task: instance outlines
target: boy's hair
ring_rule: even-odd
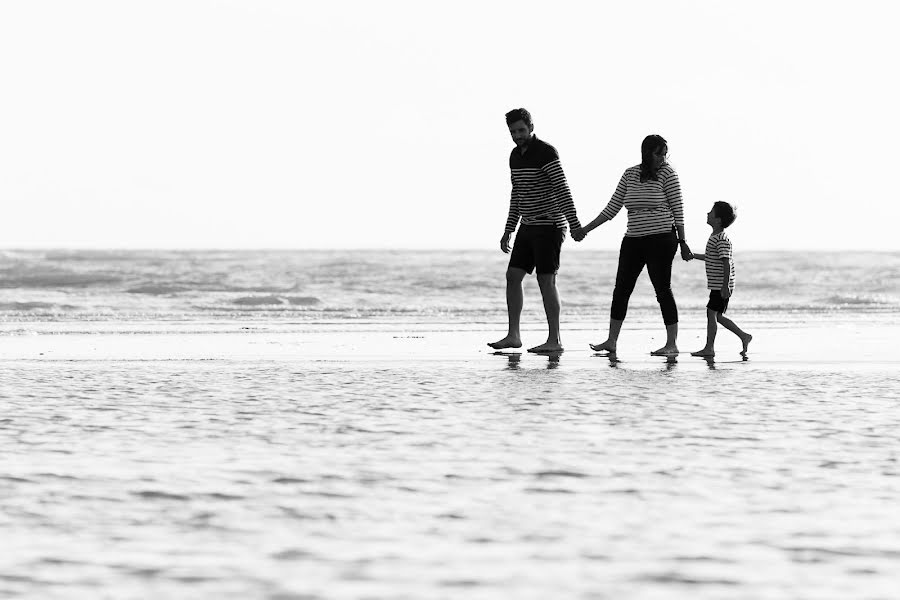
[[[722,201],[718,201],[714,203],[713,208],[714,215],[721,220],[723,228],[729,227],[736,219],[736,212],[734,207],[729,203]]]
[[[533,124],[532,117],[529,111],[524,108],[518,108],[510,111],[505,115],[507,125],[510,126],[514,123],[520,120],[524,121],[529,128],[533,128]]]

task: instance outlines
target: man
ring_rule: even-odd
[[[571,195],[556,149],[534,135],[532,117],[526,109],[520,108],[506,113],[506,120],[512,139],[516,145],[510,156],[512,188],[509,213],[500,246],[504,253],[510,253],[510,238],[521,217],[521,225],[517,234],[506,274],[506,290],[509,324],[507,337],[487,345],[495,349],[518,348],[522,346],[520,335],[520,319],[523,302],[522,282],[526,274],[536,270],[549,329],[547,342],[528,349],[529,352],[563,352],[559,329],[560,301],[556,283],[556,275],[559,268],[561,246],[565,235],[567,221],[571,227],[573,238],[578,242],[584,238]]]

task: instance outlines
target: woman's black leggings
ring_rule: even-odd
[[[627,312],[628,302],[638,277],[646,264],[663,317],[664,323],[668,326],[678,322],[677,307],[671,289],[671,269],[678,244],[675,232],[637,237],[624,237],[621,245],[615,286],[611,308],[611,319],[624,320]]]

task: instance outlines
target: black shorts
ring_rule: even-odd
[[[717,313],[725,313],[728,307],[729,299],[724,298],[721,294],[720,290],[710,290],[709,301],[706,307],[711,310]]]
[[[517,233],[509,263],[509,267],[522,269],[531,274],[536,266],[537,274],[556,274],[559,268],[561,247],[565,232],[553,225],[522,225]]]

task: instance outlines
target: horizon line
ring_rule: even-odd
[[[159,251],[182,252],[215,252],[220,251],[245,252],[316,252],[339,251],[378,252],[482,252],[499,250],[494,247],[377,247],[368,246],[348,247],[292,247],[242,246],[238,247],[218,246],[98,246],[60,246],[8,247],[0,246],[0,252],[39,252],[43,251],[94,252],[146,252]],[[900,248],[849,248],[845,247],[829,248],[744,248],[741,252],[789,252],[793,253],[812,252],[844,252],[863,253],[867,252],[888,253],[900,253]],[[583,247],[575,247],[575,252],[618,252],[619,248],[587,248]]]

